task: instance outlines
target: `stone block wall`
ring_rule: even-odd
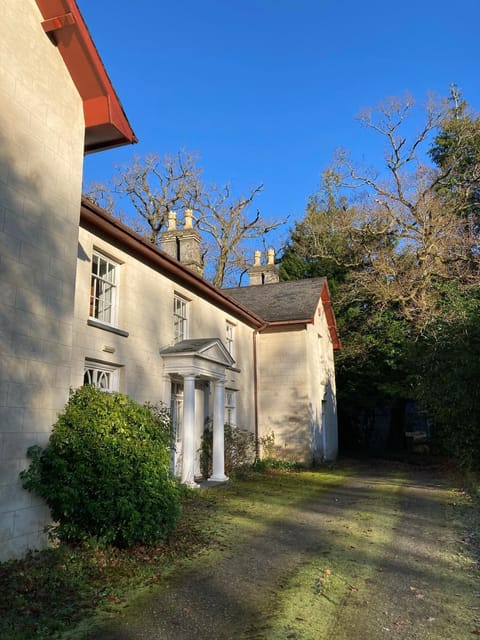
[[[34,0],[0,0],[0,143],[0,357],[0,560],[24,553],[26,549],[41,546],[44,541],[43,529],[50,517],[45,506],[21,488],[18,478],[19,471],[27,466],[25,451],[33,444],[45,445],[53,422],[67,400],[70,378],[74,293],[83,156],[84,128],[82,102],[59,53],[41,28],[42,17]]]

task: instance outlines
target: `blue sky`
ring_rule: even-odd
[[[134,155],[175,153],[179,148],[199,153],[205,183],[229,183],[238,195],[262,183],[265,189],[255,203],[266,217],[291,215],[291,221],[302,217],[308,196],[316,190],[320,177],[338,147],[350,148],[357,159],[365,158],[369,164],[381,163],[382,154],[374,139],[354,120],[359,111],[389,96],[410,92],[421,103],[429,90],[447,96],[450,83],[456,83],[475,110],[480,108],[478,33],[480,6],[479,0],[405,0],[401,2],[341,0],[178,0],[168,3],[143,0],[77,0],[130,121],[140,141],[137,145],[87,156],[85,163],[85,184],[110,179],[114,165],[128,161]]]

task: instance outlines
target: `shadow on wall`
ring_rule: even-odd
[[[273,432],[275,439],[272,454],[279,459],[291,462],[298,462],[309,466],[313,463],[312,450],[311,422],[308,409],[308,398],[306,394],[299,395],[296,389],[290,388],[288,402],[284,399],[286,394],[282,392],[282,411],[280,415],[273,396],[268,405],[264,403],[262,407],[262,427],[260,431],[260,441],[264,436],[268,436]]]
[[[337,458],[338,450],[337,413],[336,400],[330,379],[328,380],[323,395],[321,403],[321,411],[314,409],[312,403],[309,403],[309,417],[313,465],[315,466],[325,462],[333,461]]]
[[[314,412],[312,404],[309,404],[310,423],[312,431],[312,441],[313,461],[314,465],[324,462],[330,462],[337,459],[338,453],[338,437],[337,414],[337,404],[331,380],[328,380],[323,395],[321,407],[321,414],[318,416],[318,409]]]
[[[0,482],[2,489],[0,528],[1,556],[9,554],[9,539],[23,537],[26,546],[31,542],[26,531],[38,531],[45,525],[45,508],[20,486],[18,474],[26,465],[26,449],[33,444],[45,445],[52,424],[67,400],[70,374],[76,243],[70,244],[79,215],[73,220],[72,201],[61,203],[57,192],[71,194],[74,185],[57,187],[55,176],[45,157],[51,157],[39,143],[16,131],[15,143],[0,133],[0,292],[2,303],[0,307],[0,351],[2,365],[0,369]]]

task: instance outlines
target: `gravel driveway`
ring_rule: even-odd
[[[461,491],[453,489],[440,469],[374,463],[358,465],[356,472],[339,485],[319,494],[314,500],[291,509],[286,517],[276,521],[234,548],[227,548],[213,561],[207,554],[194,570],[177,576],[143,600],[120,624],[89,636],[89,640],[221,640],[234,639],[373,640],[389,638],[415,640],[455,640],[480,635],[480,587],[470,531],[478,527],[477,512],[466,500]]]

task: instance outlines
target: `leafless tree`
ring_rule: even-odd
[[[218,287],[234,284],[250,260],[251,248],[248,243],[254,239],[264,242],[267,235],[285,223],[286,219],[269,221],[264,218],[258,209],[252,214],[251,209],[253,201],[263,190],[263,185],[253,188],[245,195],[235,198],[228,183],[220,187],[204,185],[195,154],[182,151],[174,155],[168,155],[161,158],[153,153],[143,158],[135,157],[131,163],[118,167],[110,185],[93,184],[86,195],[115,215],[125,218],[141,233],[147,236],[152,243],[159,245],[162,233],[166,227],[169,211],[175,211],[181,220],[185,209],[192,209],[194,216],[194,224],[202,236],[204,259],[207,277]],[[126,216],[120,205],[125,197],[136,216]]]
[[[361,254],[366,268],[356,271],[350,286],[368,292],[380,305],[397,304],[405,317],[421,326],[436,311],[439,289],[444,282],[451,280],[467,285],[478,279],[476,259],[478,252],[478,238],[468,221],[459,217],[455,207],[462,197],[456,200],[442,198],[440,186],[448,183],[450,168],[433,167],[427,163],[425,144],[431,144],[431,138],[446,117],[448,106],[446,102],[429,100],[424,109],[424,121],[418,133],[412,136],[405,135],[402,130],[412,114],[415,102],[407,95],[403,100],[392,98],[378,107],[376,111],[368,110],[359,116],[362,124],[382,136],[386,143],[385,172],[357,168],[347,153],[339,152],[333,171],[344,188],[358,190],[361,195],[350,210],[356,217],[348,223],[352,240],[356,247],[356,255]]]
[[[262,243],[268,234],[277,229],[285,223],[286,219],[274,221],[265,220],[258,209],[251,213],[250,209],[254,198],[263,190],[263,185],[259,185],[244,195],[236,198],[232,196],[229,184],[219,187],[214,186],[204,192],[196,208],[196,224],[206,241],[207,253],[213,264],[211,279],[215,286],[221,287],[227,284],[234,284],[234,279],[245,267],[250,261],[248,241],[258,238]]]
[[[133,223],[137,230],[145,234],[153,244],[158,244],[162,233],[167,223],[169,211],[183,212],[187,208],[194,208],[203,188],[200,177],[201,171],[196,165],[197,159],[196,155],[185,151],[181,151],[173,155],[165,155],[162,159],[156,154],[150,154],[142,158],[136,155],[131,162],[117,167],[110,185],[93,184],[87,193],[92,199],[115,215],[125,215],[121,208],[124,197],[135,214]]]

